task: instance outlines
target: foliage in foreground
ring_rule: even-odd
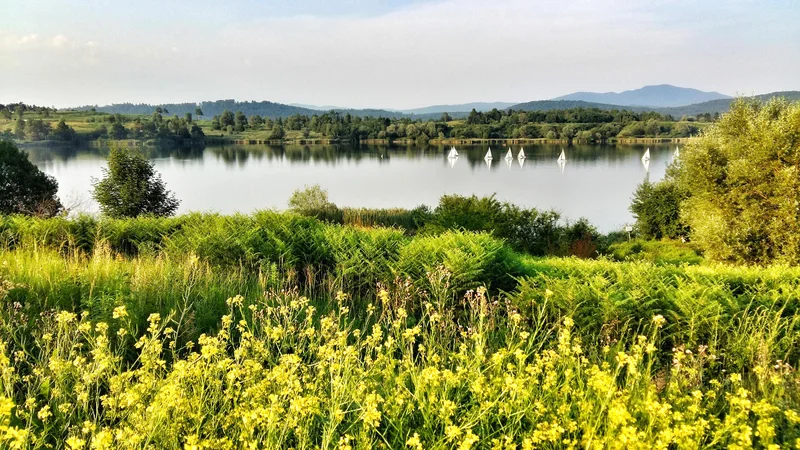
[[[746,380],[738,373],[716,376],[711,369],[715,356],[702,349],[677,348],[667,356],[656,350],[664,317],[654,316],[652,325],[599,348],[574,337],[570,318],[554,329],[543,326],[541,316],[527,317],[492,303],[481,289],[467,296],[461,309],[443,308],[438,299],[383,289],[368,310],[361,329],[351,318],[346,294],[337,293],[338,310],[320,316],[306,298],[290,293],[269,294],[259,303],[244,305],[242,297],[230,298],[218,332],[178,349],[175,344],[181,321],[152,314],[147,329],[138,337],[128,324],[125,307],[116,308],[111,322],[93,322],[67,311],[56,311],[36,319],[40,325],[25,343],[13,330],[20,320],[19,313],[7,308],[3,315],[0,425],[6,445],[18,448],[45,445],[98,448],[332,448],[350,445],[355,448],[459,448],[614,447],[659,448],[728,445],[735,449],[795,442],[800,416],[794,396],[795,372],[783,362],[758,367]],[[125,363],[125,354],[136,353],[134,363]]]
[[[155,254],[130,260],[98,247],[92,256],[59,254],[28,247],[2,253],[0,328],[0,436],[6,447],[105,448],[383,448],[572,448],[765,447],[796,444],[800,420],[798,400],[798,314],[794,303],[800,294],[798,270],[785,268],[659,267],[648,264],[568,259],[524,260],[528,276],[509,296],[491,297],[481,288],[456,296],[454,274],[441,268],[411,273],[395,282],[379,282],[379,289],[347,296],[335,287],[294,290],[297,274],[215,268],[192,256]]]

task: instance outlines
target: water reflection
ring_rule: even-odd
[[[318,184],[329,190],[331,200],[340,205],[375,207],[414,207],[420,204],[435,205],[443,193],[490,195],[522,205],[547,209],[556,208],[572,220],[584,216],[605,232],[631,220],[628,207],[632,193],[647,174],[653,180],[661,179],[668,163],[675,159],[675,147],[667,145],[527,145],[524,158],[505,158],[508,148],[495,149],[493,154],[486,145],[457,146],[458,157],[450,157],[451,146],[418,146],[338,145],[224,145],[189,148],[146,147],[142,150],[152,160],[168,185],[182,201],[180,211],[246,212],[266,208],[284,208],[292,191],[305,185]],[[108,153],[107,147],[37,146],[26,148],[32,161],[58,180],[62,199],[73,196],[84,200],[90,196],[91,178],[101,176]],[[647,147],[651,148],[651,160],[645,162],[641,159]],[[568,159],[559,161],[563,149]],[[487,153],[499,159],[486,159]]]

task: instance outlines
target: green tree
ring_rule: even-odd
[[[189,124],[191,124],[193,121],[192,113],[188,112],[185,115],[185,121]]]
[[[28,158],[27,154],[16,147],[13,143],[0,140],[0,214],[11,214],[18,213],[51,216],[60,212],[63,208],[57,196],[58,185],[55,179],[39,170]]]
[[[200,107],[196,107],[195,110],[195,115],[200,117],[204,116],[202,109]]]
[[[49,122],[44,122],[40,119],[32,119],[27,122],[26,128],[26,134],[29,140],[34,141],[38,141],[46,139],[49,135],[51,130]]]
[[[192,140],[197,141],[203,141],[205,138],[204,132],[202,130],[197,124],[192,124],[191,131],[190,130],[191,138]]]
[[[70,141],[75,139],[76,135],[74,129],[66,124],[63,118],[60,119],[52,133],[54,138],[63,141]]]
[[[248,125],[247,117],[240,111],[237,111],[235,115],[234,123],[234,127],[237,132],[244,132]]]
[[[19,117],[16,121],[14,129],[14,134],[17,139],[25,139],[26,124],[25,120],[20,118]]]
[[[255,129],[259,128],[264,123],[264,119],[259,115],[251,115],[248,120],[249,126],[250,128]]]
[[[575,137],[577,133],[576,128],[574,125],[570,124],[563,126],[560,133],[561,138],[570,141]]]
[[[230,111],[228,110],[224,110],[219,119],[220,121],[221,128],[224,129],[228,126],[233,126],[234,124],[234,114]]]
[[[174,214],[179,204],[173,193],[167,190],[165,185],[160,176],[155,170],[152,163],[139,153],[132,152],[113,146],[108,159],[108,167],[103,169],[104,177],[99,180],[93,180],[94,191],[93,196],[100,206],[102,213],[114,218],[135,217],[142,215],[167,216]]]
[[[772,100],[766,104],[740,99],[733,103],[729,112],[703,133],[699,139],[688,144],[681,153],[679,163],[673,170],[680,187],[692,195],[681,204],[681,217],[690,228],[693,241],[703,249],[707,257],[718,260],[753,263],[783,262],[800,264],[800,172],[800,103],[789,103],[784,100]]]
[[[284,138],[285,136],[285,132],[283,126],[279,125],[276,124],[272,129],[268,139],[273,140],[279,140]]]
[[[119,122],[114,122],[111,127],[109,132],[109,136],[113,139],[126,139],[128,134],[128,130]]]
[[[688,197],[671,178],[653,184],[647,180],[638,186],[629,209],[633,214],[636,221],[636,229],[644,237],[648,239],[675,238],[684,236],[688,233],[688,229],[680,218],[680,203]]]

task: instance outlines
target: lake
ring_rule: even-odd
[[[673,157],[675,144],[647,144],[643,145],[528,145],[524,147],[527,158],[521,162],[516,158],[520,146],[513,147],[513,160],[505,161],[507,148],[493,147],[491,165],[483,159],[488,146],[456,146],[460,155],[456,160],[446,157],[451,146],[415,146],[411,147],[328,145],[301,146],[229,145],[190,149],[145,149],[169,188],[181,201],[180,212],[213,211],[222,213],[247,212],[269,208],[284,209],[293,190],[317,183],[329,191],[330,200],[340,206],[377,207],[413,207],[423,204],[435,206],[442,194],[496,195],[498,199],[522,206],[558,210],[566,219],[575,220],[584,216],[602,232],[617,230],[633,220],[628,208],[635,187],[648,177],[652,182],[661,179]],[[47,147],[26,147],[32,161],[45,172],[57,178],[62,203],[77,210],[93,212],[99,210],[91,197],[91,179],[102,175],[107,149],[95,147]],[[640,158],[648,147],[652,153],[648,168]],[[563,147],[568,158],[563,165],[556,162]]]

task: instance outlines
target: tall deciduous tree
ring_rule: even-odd
[[[681,206],[682,219],[690,226],[692,239],[705,250],[706,256],[719,260],[755,263],[777,261],[800,264],[800,157],[800,103],[789,103],[784,100],[773,100],[765,104],[740,99],[735,102],[728,113],[681,153],[679,165],[673,170],[681,188],[692,194]]]
[[[142,215],[168,216],[173,214],[177,209],[179,202],[172,192],[168,191],[160,176],[155,170],[152,163],[146,159],[143,155],[116,147],[112,147],[108,160],[108,167],[103,169],[104,175],[103,179],[93,181],[94,189],[93,196],[100,206],[103,213],[111,217],[119,218],[124,217],[134,217]]]

